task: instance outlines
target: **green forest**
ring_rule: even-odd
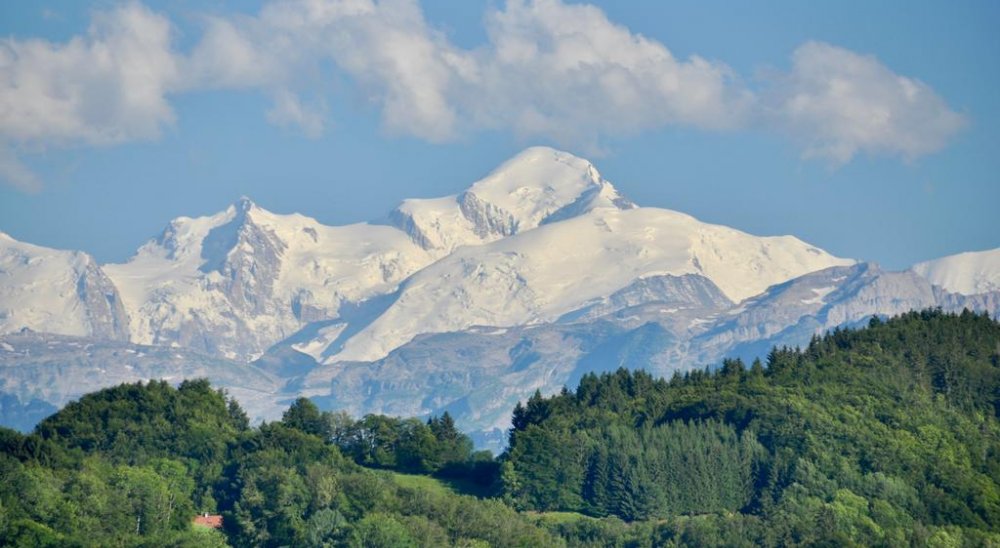
[[[204,380],[126,384],[89,394],[40,422],[30,435],[0,428],[0,544],[15,546],[226,546],[493,547],[514,546],[1000,546],[1000,323],[984,315],[927,310],[815,337],[805,349],[777,348],[751,364],[729,359],[715,368],[658,379],[638,370],[585,375],[577,386],[547,397],[538,393],[513,409],[508,449],[498,457],[476,450],[447,414],[422,420],[322,411],[307,398],[293,401],[281,420],[253,426],[238,404]],[[192,525],[195,515],[222,515],[222,529]]]

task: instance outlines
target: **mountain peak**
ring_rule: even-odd
[[[528,148],[506,161],[482,179],[473,184],[468,190],[489,201],[508,201],[509,197],[518,195],[526,197],[534,191],[547,194],[566,195],[564,199],[578,195],[589,186],[599,185],[602,180],[600,174],[590,162],[567,152],[541,146]],[[541,197],[540,193],[533,197]]]
[[[521,230],[577,215],[598,207],[611,207],[619,209],[631,209],[636,205],[622,196],[610,183],[603,179],[591,162],[570,153],[543,146],[529,147],[505,162],[485,177],[472,185],[465,193],[475,195],[477,199],[508,213],[518,221]]]
[[[435,199],[407,199],[389,215],[389,222],[407,233],[417,244],[426,249],[451,250],[461,245],[478,244],[509,236],[547,224],[585,214],[597,208],[630,209],[637,207],[605,180],[590,162],[566,152],[543,146],[529,147],[514,156],[459,194]]]
[[[237,214],[245,214],[254,209],[260,209],[258,205],[250,198],[245,195],[241,195],[231,206]]]
[[[244,243],[248,248],[261,251],[267,248],[271,254],[279,254],[284,245],[265,228],[261,228],[259,222],[262,214],[266,215],[270,213],[257,206],[249,197],[241,196],[226,212],[226,217],[230,217],[228,221],[213,227],[207,233],[201,243],[201,258],[205,261],[199,269],[204,272],[221,271],[226,263],[231,251]]]

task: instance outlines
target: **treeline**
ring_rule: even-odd
[[[424,421],[414,418],[399,418],[380,415],[367,415],[357,421],[345,412],[321,411],[309,398],[298,398],[283,415],[282,422],[307,433],[315,435],[337,446],[343,454],[350,457],[357,463],[367,467],[389,469],[407,473],[423,474],[454,473],[472,463],[493,461],[489,451],[475,452],[471,439],[456,428],[453,418],[446,412],[440,416],[433,416]]]
[[[1000,542],[1000,327],[989,316],[925,311],[882,322],[875,318],[865,330],[840,330],[814,339],[806,349],[774,349],[767,358],[767,365],[727,360],[717,372],[694,371],[667,381],[623,370],[584,377],[577,389],[546,398],[536,395],[515,410],[509,450],[503,465],[504,490],[511,502],[522,509],[572,511],[627,520],[671,520],[698,525],[696,538],[668,534],[661,542],[691,542],[697,544],[980,545]]]
[[[386,469],[404,473],[432,475],[437,478],[461,482],[470,493],[496,495],[499,491],[499,465],[490,451],[475,451],[472,440],[458,429],[449,413],[430,417],[425,421],[414,418],[402,418],[371,414],[357,420],[344,412],[320,411],[312,401],[306,398],[298,398],[283,416],[282,422],[323,439],[336,446],[342,453],[358,464],[369,468]]]
[[[361,467],[333,444],[327,420],[307,399],[296,402],[280,421],[251,428],[238,405],[204,381],[187,381],[175,389],[164,381],[124,385],[87,395],[39,424],[34,434],[26,436],[10,430],[0,430],[0,545],[26,546],[508,546],[561,545],[563,540],[497,500],[483,500],[442,491],[429,492],[400,486],[390,475]],[[442,437],[430,445],[424,466],[470,457],[471,444],[443,417],[419,424]],[[225,519],[223,532],[191,527],[193,517],[202,512],[219,513]],[[384,465],[407,460],[406,451],[392,450],[381,429],[376,438]],[[365,418],[344,431],[357,433],[372,421]],[[406,420],[406,431],[416,428]]]
[[[576,390],[545,397],[538,394],[515,408],[508,452],[495,459],[476,451],[447,414],[425,420],[369,416],[359,419],[320,410],[308,399],[296,400],[279,421],[251,428],[240,406],[204,381],[186,381],[175,388],[164,382],[123,385],[86,396],[40,423],[31,436],[0,428],[0,544],[19,546],[518,546],[983,546],[1000,544],[1000,325],[986,316],[925,311],[815,338],[806,349],[774,349],[763,363],[724,362],[717,371],[694,371],[665,380],[629,371],[584,376]],[[429,476],[494,486],[497,495],[480,498],[456,494]],[[224,516],[222,532],[191,527],[192,516],[206,511]]]
[[[225,539],[219,533],[191,529],[191,519],[197,512],[217,510],[213,490],[236,442],[249,431],[246,414],[203,381],[185,381],[176,389],[165,382],[154,381],[147,384],[123,385],[88,395],[41,422],[33,435],[25,436],[12,430],[0,429],[0,537],[5,545],[30,546],[156,545],[225,546]]]

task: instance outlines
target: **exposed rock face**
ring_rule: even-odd
[[[873,316],[892,316],[914,310],[939,307],[946,311],[957,312],[967,308],[976,311],[987,311],[994,314],[1000,311],[1000,293],[967,296],[951,293],[933,286],[924,278],[911,271],[891,272],[883,270],[873,263],[862,263],[849,267],[836,267],[808,274],[771,288],[763,294],[748,300],[722,316],[705,331],[691,341],[692,359],[705,364],[715,363],[727,354],[749,358],[763,356],[773,345],[804,346],[812,336],[837,327],[860,325]]]
[[[948,311],[959,311],[964,309],[968,309],[974,311],[985,311],[995,314],[1000,310],[1000,291],[993,291],[986,293],[970,295],[965,295],[956,293],[952,293],[935,286],[934,288],[935,297],[939,306]]]
[[[113,283],[94,260],[89,255],[82,255],[81,266],[77,279],[77,295],[82,304],[89,335],[96,338],[118,341],[127,341],[129,336],[129,320],[117,290]]]
[[[677,275],[657,275],[642,278],[622,289],[608,296],[561,317],[560,322],[573,322],[605,316],[641,307],[657,306],[655,313],[659,318],[685,310],[696,310],[703,314],[724,310],[734,304],[706,277],[694,274]]]
[[[388,218],[389,223],[405,233],[418,245],[424,249],[429,250],[444,249],[443,243],[427,234],[414,217],[413,213],[407,211],[400,207],[391,211]]]
[[[518,230],[519,223],[512,214],[492,204],[482,201],[472,191],[466,191],[459,195],[457,201],[463,216],[471,222],[473,227],[473,232],[483,240],[491,240],[515,234]]]
[[[808,318],[809,330],[831,328],[876,314],[891,315],[911,310],[935,306],[937,302],[930,284],[920,277],[907,272],[898,273],[886,272],[870,262],[848,267],[835,267],[808,274],[771,288],[761,295],[747,300],[729,313],[710,330],[699,337],[699,343],[706,347],[725,347],[744,342],[771,338]]]
[[[236,214],[230,222],[212,229],[202,242],[201,258],[205,261],[198,269],[205,274],[215,272],[221,274],[222,279],[211,283],[226,295],[234,310],[243,315],[271,315],[279,312],[277,308],[285,308],[273,301],[274,285],[279,276],[283,251],[287,247],[271,230],[253,222],[248,213],[255,205],[245,198],[236,203]]]

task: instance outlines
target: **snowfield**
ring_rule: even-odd
[[[980,294],[1000,290],[1000,248],[986,251],[962,253],[914,265],[913,270],[927,279],[933,284],[952,292],[968,295]]]

